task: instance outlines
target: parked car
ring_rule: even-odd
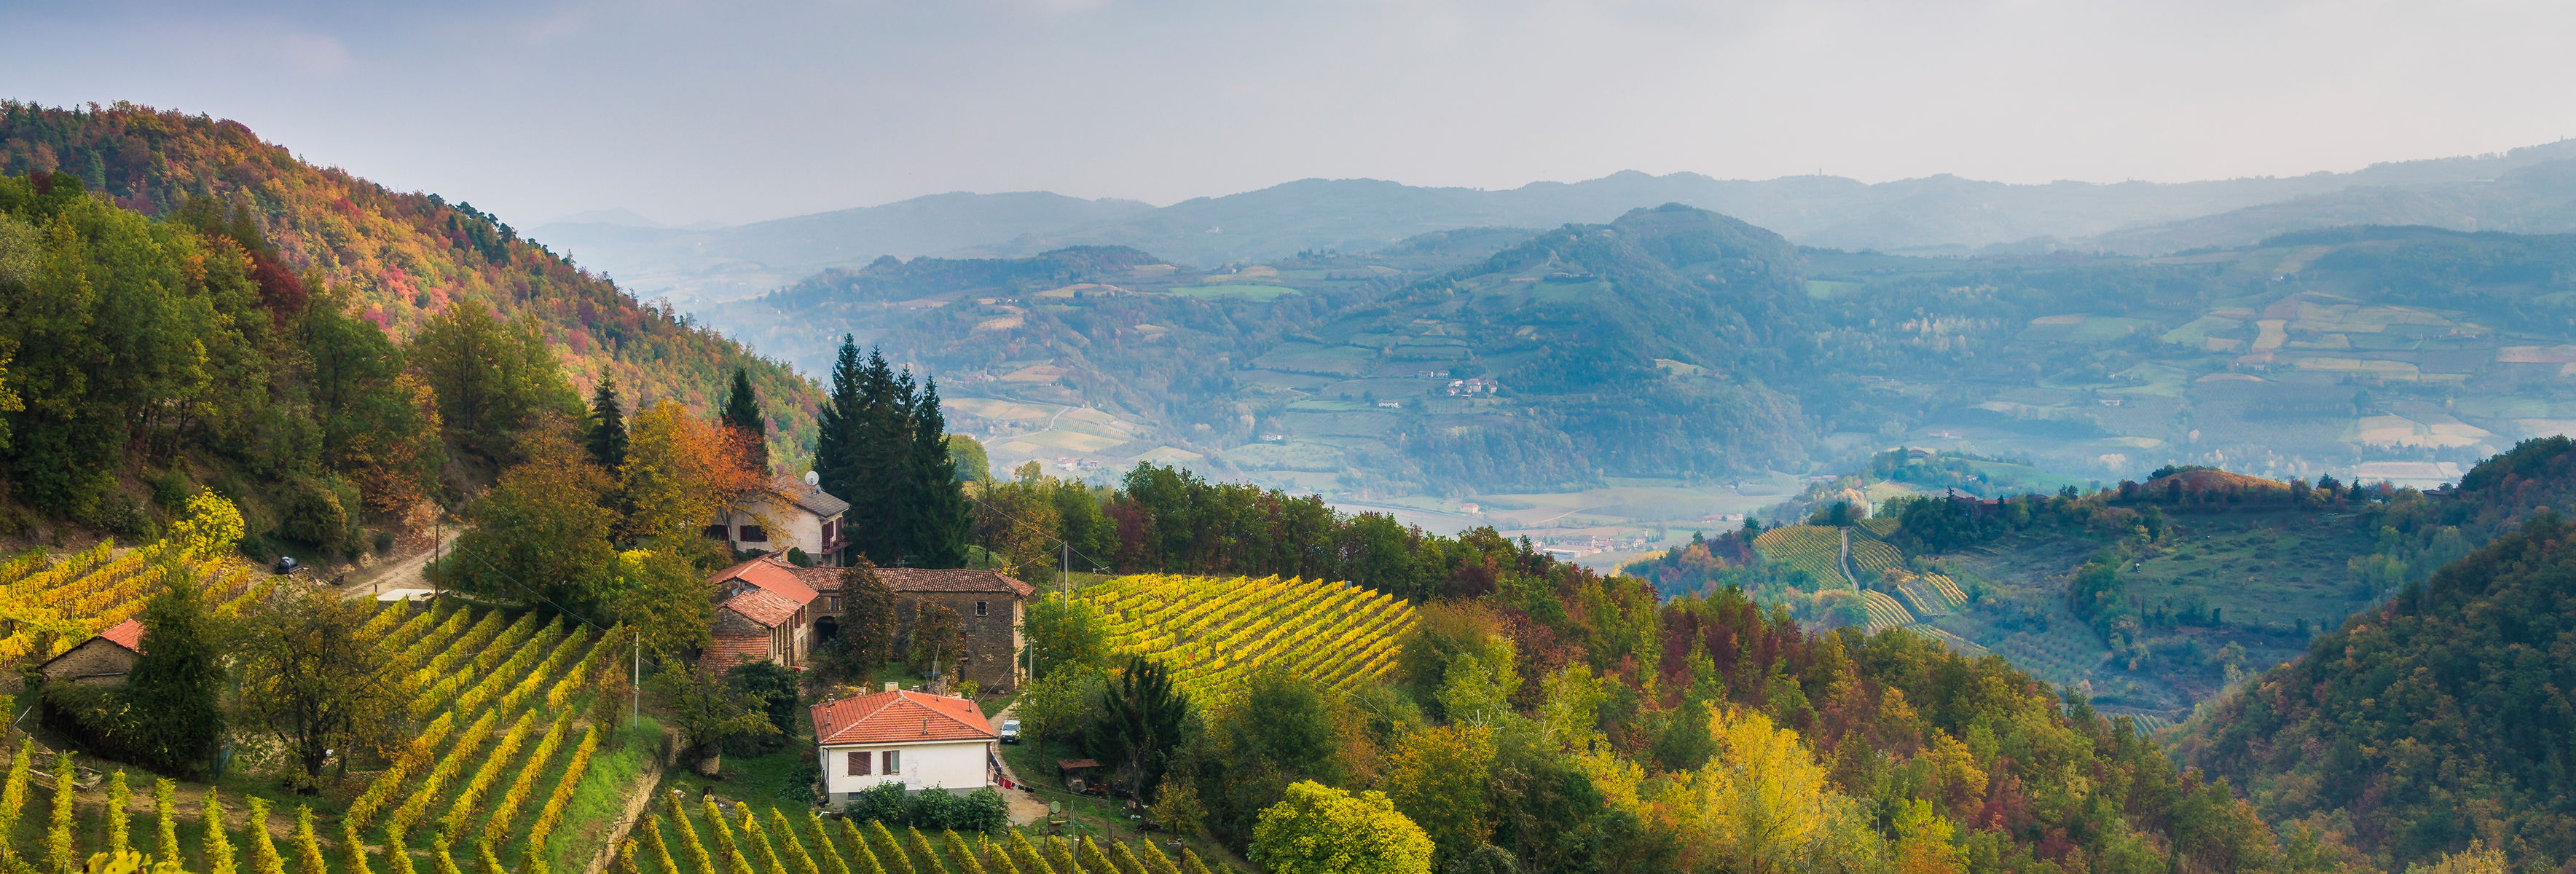
[[[999,730],[999,738],[1002,743],[1009,744],[1017,744],[1021,742],[1020,733],[1020,722],[1014,719],[1004,721]]]

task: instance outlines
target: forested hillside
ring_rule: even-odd
[[[157,219],[199,200],[227,219],[242,210],[268,247],[252,254],[264,288],[334,294],[335,306],[405,341],[457,301],[470,301],[532,326],[557,356],[578,391],[612,378],[638,406],[667,398],[701,410],[713,407],[737,367],[747,368],[755,386],[769,402],[775,454],[800,452],[811,442],[817,393],[810,383],[671,309],[651,307],[521,235],[499,218],[434,193],[394,192],[339,169],[309,164],[237,122],[123,103],[63,109],[0,101],[0,165],[12,176],[66,172],[120,208]]]
[[[2386,606],[2352,618],[2310,644],[2306,656],[2264,674],[2189,725],[2175,743],[2178,759],[2238,783],[2268,819],[2314,828],[2385,870],[2395,870],[2484,842],[2524,870],[2552,870],[2576,856],[2576,813],[2567,788],[2576,777],[2576,717],[2563,690],[2576,686],[2569,641],[2576,638],[2576,567],[2563,545],[2576,528],[2546,507],[2563,506],[2576,486],[2576,442],[2562,439],[2529,443],[2474,470],[2462,484],[2473,500],[2435,503],[2435,518],[2500,533],[2492,542],[2399,591]]]

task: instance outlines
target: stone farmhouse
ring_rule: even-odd
[[[770,661],[792,668],[803,666],[813,645],[813,618],[809,612],[819,593],[795,572],[801,570],[773,555],[750,560],[718,572],[708,580],[716,607],[712,642],[703,655],[725,668],[739,662]]]

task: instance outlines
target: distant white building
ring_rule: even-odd
[[[828,803],[843,803],[857,793],[888,782],[902,785],[908,794],[934,788],[962,794],[992,785],[991,755],[998,736],[973,700],[908,691],[891,691],[814,706],[811,712]]]
[[[783,500],[760,499],[730,514],[722,524],[708,526],[705,533],[711,538],[725,540],[734,550],[763,550],[783,553],[791,547],[800,549],[818,565],[837,565],[837,555],[848,542],[840,525],[850,504],[795,476],[779,475],[771,484]]]

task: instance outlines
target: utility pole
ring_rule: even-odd
[[[630,726],[640,720],[640,627],[634,630],[634,674],[630,689]]]
[[[1059,584],[1062,602],[1069,606],[1069,541],[1059,541],[1063,551],[1062,564],[1060,570]]]

